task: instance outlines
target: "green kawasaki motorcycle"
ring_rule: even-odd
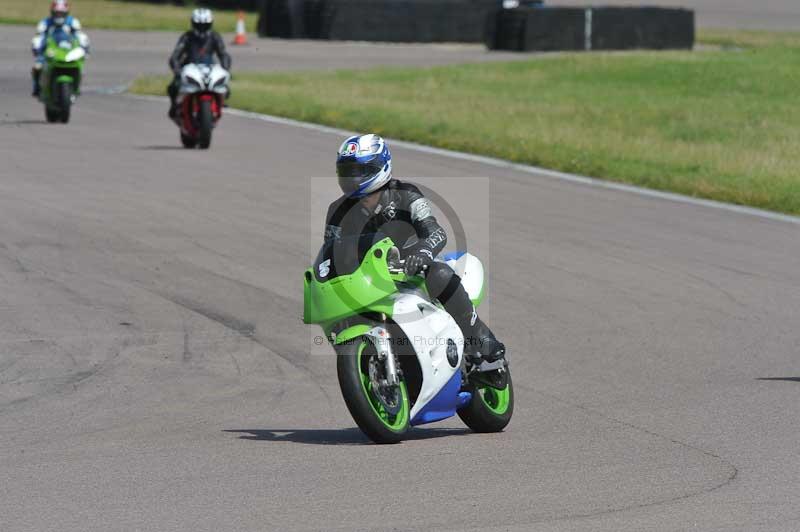
[[[40,79],[41,89],[39,99],[44,105],[47,122],[58,122],[67,123],[70,118],[71,107],[80,92],[80,84],[86,52],[76,37],[68,34],[55,35],[48,35],[44,55],[45,61]]]
[[[500,432],[510,422],[514,406],[513,384],[506,360],[474,366],[464,358],[464,339],[460,328],[439,303],[428,296],[422,276],[405,276],[399,251],[390,238],[378,234],[340,239],[324,244],[313,266],[304,273],[304,323],[320,325],[337,354],[337,371],[341,392],[351,415],[364,433],[376,443],[400,442],[409,427],[442,420],[457,414],[469,427],[478,432]],[[472,255],[462,252],[445,255],[444,260],[461,276],[463,285],[476,306],[484,296],[484,273],[482,263]]]

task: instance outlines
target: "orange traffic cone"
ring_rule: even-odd
[[[238,15],[238,20],[236,26],[236,34],[232,44],[237,45],[246,45],[247,43],[245,20],[244,13],[240,11]]]

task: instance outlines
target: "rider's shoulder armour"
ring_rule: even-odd
[[[417,186],[411,183],[403,182],[394,178],[389,185],[388,201],[393,201],[400,210],[408,212],[410,216],[410,221],[415,222],[420,221],[432,216],[431,206],[429,200],[425,197]]]

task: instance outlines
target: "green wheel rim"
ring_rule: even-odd
[[[363,342],[359,345],[357,362],[359,370],[362,389],[373,411],[378,419],[389,429],[396,432],[402,431],[407,425],[409,421],[409,402],[407,390],[405,382],[400,382],[401,400],[402,402],[400,411],[394,415],[389,415],[372,392],[372,383],[370,382],[369,375],[364,373],[361,362],[361,356],[368,342]]]
[[[502,415],[507,412],[510,402],[510,386],[508,385],[502,391],[488,386],[478,389],[477,392],[482,401],[490,411],[497,415]]]

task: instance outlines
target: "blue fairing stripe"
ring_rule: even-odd
[[[457,260],[467,253],[465,252],[467,251],[456,251],[445,254],[442,258],[446,261],[454,260]]]
[[[459,393],[461,386],[461,371],[456,371],[449,381],[445,385],[414,417],[409,424],[414,425],[419,425],[433,422],[448,418],[453,416],[462,401],[459,397]]]

